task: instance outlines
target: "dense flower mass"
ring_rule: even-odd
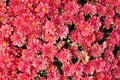
[[[0,80],[120,80],[120,0],[0,0]]]

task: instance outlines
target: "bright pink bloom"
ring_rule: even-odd
[[[103,38],[103,34],[105,33],[98,31],[100,32],[97,32],[95,33],[96,37],[98,40],[99,41]]]
[[[55,22],[49,21],[47,21],[45,25],[45,29],[47,33],[48,32],[52,34],[54,34],[55,30],[56,32],[57,26],[53,23]]]
[[[1,34],[5,36],[6,37],[10,37],[8,36],[12,33],[10,32],[13,31],[13,30],[10,25],[2,25],[2,28],[1,26],[0,31],[3,33]]]
[[[28,42],[27,47],[27,49],[35,53],[39,53],[42,47],[40,46],[42,46],[42,42],[41,42],[37,39],[33,39],[33,40]]]
[[[100,16],[103,16],[106,12],[106,7],[101,4],[96,4],[97,12]]]
[[[49,43],[47,44],[45,44],[42,49],[42,53],[46,56],[52,58],[53,58],[55,53],[56,53],[56,47],[53,45]]]
[[[119,2],[116,8],[116,11],[119,15],[120,13],[120,2]]]
[[[83,12],[86,14],[92,14],[92,15],[96,14],[96,9],[95,5],[89,4],[85,4],[83,8]],[[81,9],[81,8],[80,7],[80,9]]]
[[[93,32],[93,34],[83,37],[83,40],[86,42],[83,44],[88,44],[86,45],[90,47],[92,43],[96,40],[95,38],[95,34]]]
[[[113,53],[113,51],[109,49],[108,49],[106,50],[105,51],[104,56],[105,60],[112,61],[115,59]]]
[[[65,14],[73,15],[77,13],[79,11],[79,7],[77,3],[75,1],[71,1],[67,3],[66,2],[64,9],[63,10]]]
[[[105,50],[101,48],[103,47],[97,44],[94,44],[90,49],[89,55],[92,56],[97,57],[101,56],[101,53]]]
[[[72,30],[74,31],[70,32],[70,39],[73,43],[77,44],[75,43],[79,43],[82,38],[82,36],[79,31],[75,30]]]
[[[39,13],[37,14],[41,17],[44,17],[46,13],[49,13],[49,5],[46,3],[40,2],[40,4],[36,7],[35,11]]]
[[[101,25],[101,23],[99,17],[93,17],[89,19],[90,24],[94,27],[95,31],[98,31]]]
[[[96,73],[95,76],[95,80],[111,80],[112,79],[110,75],[100,72],[101,73]]]
[[[69,32],[68,27],[66,26],[59,26],[56,32],[57,36],[58,36],[62,39],[67,37],[67,35]]]
[[[24,45],[26,41],[24,40],[26,40],[25,36],[21,33],[19,32],[14,33],[11,37],[11,39],[13,43],[13,45],[23,46]]]
[[[67,49],[62,49],[58,55],[59,60],[63,63],[66,63],[70,61],[72,56],[69,50]]]
[[[56,41],[58,37],[53,34],[47,33],[45,35],[45,39],[44,37],[45,41],[46,41],[52,44],[54,44]]]
[[[80,24],[76,27],[79,27],[77,28],[81,30],[81,34],[84,36],[87,36],[91,34],[91,32],[92,34],[94,30],[93,26],[88,23],[83,23],[85,24]]]
[[[109,29],[110,27],[110,25],[114,24],[113,21],[113,19],[107,17],[105,18],[104,19],[104,28]]]

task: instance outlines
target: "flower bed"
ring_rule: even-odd
[[[120,80],[120,0],[0,0],[0,80]]]

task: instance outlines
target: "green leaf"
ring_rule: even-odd
[[[39,76],[40,74],[40,77],[47,77],[47,74],[46,70],[40,70],[38,73]]]

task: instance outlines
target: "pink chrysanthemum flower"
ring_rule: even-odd
[[[39,53],[41,49],[42,43],[37,39],[33,39],[33,40],[28,42],[27,49],[35,53]]]
[[[13,31],[13,30],[10,25],[2,25],[2,28],[1,26],[0,30],[3,36],[4,34],[5,37],[9,37],[10,33],[11,35],[11,31]]]
[[[57,26],[53,23],[55,22],[49,21],[47,21],[45,25],[45,29],[47,33],[48,32],[52,34],[54,34],[55,30],[56,32]]]
[[[113,21],[113,19],[107,17],[105,18],[104,19],[104,28],[109,29],[110,27],[110,25],[114,24]]]
[[[79,27],[77,28],[81,30],[81,34],[84,36],[87,36],[91,34],[91,32],[92,34],[94,30],[93,26],[88,23],[83,23],[85,24],[80,24],[76,27]]]
[[[13,45],[23,46],[24,45],[26,41],[24,40],[26,40],[25,36],[21,33],[19,32],[14,33],[11,37],[11,39],[13,43]]]
[[[79,31],[75,30],[72,30],[74,31],[70,32],[70,40],[74,43],[79,43],[82,38],[82,36]]]
[[[86,45],[90,47],[92,43],[97,39],[94,38],[96,38],[94,33],[92,34],[91,34],[87,36],[86,36],[82,39],[86,42],[83,44],[88,44]]]
[[[99,17],[93,17],[89,19],[90,24],[94,27],[95,31],[98,31],[101,25],[101,23]]]
[[[119,15],[120,13],[120,4],[119,2],[116,8],[116,11]]]
[[[67,26],[59,26],[56,32],[57,36],[58,36],[62,39],[66,37],[68,36],[66,35],[70,32],[69,31]]]
[[[44,36],[45,41],[50,42],[52,44],[54,44],[56,41],[58,37],[53,34],[47,33],[45,33],[45,38]]]
[[[40,2],[40,3],[35,9],[36,12],[38,12],[38,14],[40,17],[44,17],[46,13],[49,13],[49,5],[46,3],[44,3]]]
[[[103,16],[106,12],[106,7],[101,4],[96,4],[97,12],[100,16]]]
[[[103,38],[103,34],[105,33],[103,33],[99,31],[100,32],[97,32],[95,33],[96,37],[98,40],[99,41]]]
[[[112,61],[115,59],[113,54],[112,51],[113,50],[108,49],[104,51],[106,52],[104,54],[105,60]]]
[[[7,48],[8,48],[9,44],[3,37],[0,37],[0,52],[2,55]]]
[[[63,49],[63,51],[62,49],[58,55],[59,60],[63,63],[66,63],[70,61],[72,56],[69,50],[67,49]]]
[[[73,15],[77,13],[79,11],[79,7],[77,3],[75,1],[71,1],[67,3],[66,3],[63,11],[64,11],[65,14]]]
[[[99,44],[94,44],[90,49],[89,55],[92,56],[97,57],[101,56],[101,54],[104,50],[103,51],[102,46],[97,45]]]
[[[4,13],[6,10],[6,1],[2,0],[0,2],[0,12]]]
[[[56,52],[56,47],[50,43],[46,44],[42,47],[42,53],[46,56],[50,58],[53,58]]]
[[[92,15],[96,14],[96,9],[95,5],[89,4],[85,4],[83,8],[83,12],[86,14],[92,14]]]

